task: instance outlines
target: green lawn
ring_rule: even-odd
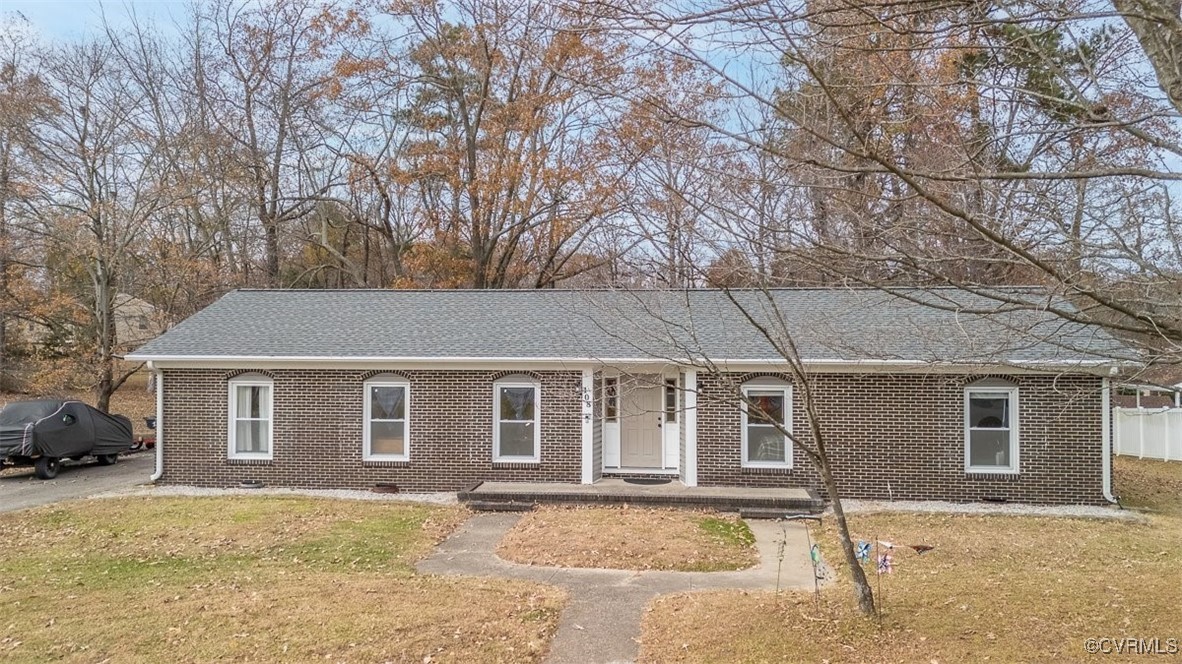
[[[920,556],[906,549],[895,552],[895,572],[880,579],[868,568],[884,612],[881,625],[857,615],[845,578],[822,591],[819,602],[809,593],[696,592],[656,599],[645,618],[641,659],[652,662],[695,661],[967,662],[1078,661],[1090,657],[1083,648],[1088,637],[1123,636],[1182,640],[1182,474],[1182,464],[1123,460],[1117,465],[1116,488],[1126,503],[1153,510],[1146,523],[1035,517],[894,514],[852,516],[851,525],[855,538],[888,540],[900,544],[934,544],[938,549]],[[825,558],[844,576],[834,530],[828,525],[817,532]]]
[[[465,517],[461,509],[388,503],[277,497],[98,499],[0,515],[5,544],[0,551],[0,658],[12,661],[211,661],[215,660],[292,661],[537,661],[544,655],[565,597],[555,588],[520,582],[426,577],[414,574],[412,566]]]

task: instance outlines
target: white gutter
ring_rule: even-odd
[[[665,363],[694,366],[700,362],[693,358],[629,357],[613,358],[583,357],[514,357],[462,356],[338,356],[316,355],[276,356],[235,355],[161,355],[132,353],[126,356],[127,360],[151,362],[155,361],[176,362],[238,362],[242,363],[283,362],[329,362],[367,364],[377,362],[440,364],[499,363],[534,364],[538,363],[601,364],[642,364]],[[1014,360],[998,362],[966,362],[883,359],[852,359],[819,358],[801,360],[805,366],[893,367],[906,368],[943,367],[998,367],[1013,366],[1043,368],[1065,368],[1119,366],[1136,363],[1120,360],[1094,359],[1071,361],[1047,362],[1036,360]],[[787,363],[783,358],[709,359],[714,366],[740,365],[773,366]]]
[[[1110,379],[1105,376],[1102,380],[1102,487],[1103,497],[1111,503],[1118,503],[1118,499],[1112,494],[1112,472],[1111,399]]]
[[[150,476],[150,481],[155,482],[161,478],[163,473],[162,434],[163,429],[162,425],[163,405],[163,371],[155,368],[149,361],[149,369],[155,371],[156,409],[155,450],[155,472]]]

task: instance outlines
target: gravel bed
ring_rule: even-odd
[[[1050,506],[1019,503],[958,503],[942,501],[882,501],[850,500],[842,500],[844,511],[850,513],[901,512],[1014,515],[1123,520],[1145,520],[1144,516],[1137,512],[1115,507],[1075,505],[1063,506]],[[831,514],[833,510],[829,509],[826,513]]]
[[[144,485],[137,487],[98,494],[91,497],[100,498],[111,498],[135,496],[212,496],[259,495],[305,496],[338,499],[376,501],[411,502],[446,505],[457,504],[456,493],[378,493],[362,490],[319,490],[276,488],[244,489],[240,488],[211,488],[175,485],[164,485],[158,486]]]

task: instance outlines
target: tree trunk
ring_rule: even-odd
[[[98,327],[96,355],[99,377],[95,389],[96,408],[104,412],[108,412],[111,396],[115,388],[113,376],[114,372],[115,352],[117,342],[111,268],[101,256],[96,265],[95,294],[95,319]]]
[[[871,586],[860,563],[857,558],[855,547],[849,533],[849,529],[835,479],[829,464],[826,460],[819,464],[823,480],[832,505],[844,556],[845,561],[850,571],[851,582],[860,611],[865,615],[873,615],[875,611],[874,599]]]
[[[1154,71],[1160,87],[1176,110],[1182,113],[1182,17],[1180,11],[1182,4],[1179,0],[1114,0],[1113,5],[1122,15],[1137,37]]]
[[[99,381],[95,389],[95,399],[96,403],[95,407],[102,412],[109,412],[110,404],[110,399],[114,390],[113,387],[113,369],[110,362],[106,362],[101,368]]]
[[[268,287],[280,287],[280,271],[278,225],[274,217],[262,219],[265,235],[265,270]]]
[[[9,286],[8,281],[8,233],[6,211],[7,186],[8,188],[7,168],[0,161],[0,391],[5,391],[8,387],[8,378],[9,372],[7,348],[8,341],[6,331],[8,317],[7,312],[8,303],[7,296]],[[5,162],[6,157],[0,157]]]

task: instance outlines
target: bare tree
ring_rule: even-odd
[[[130,289],[135,262],[142,252],[149,220],[173,201],[170,190],[156,177],[167,170],[164,155],[150,135],[145,135],[139,122],[146,109],[140,89],[129,85],[110,44],[101,40],[58,48],[46,53],[40,65],[56,110],[34,124],[38,165],[45,169],[36,189],[37,217],[31,221],[44,244],[46,264],[52,276],[52,290],[81,295],[87,320],[71,322],[79,328],[79,345],[68,350],[96,373],[94,389],[98,409],[107,410],[111,395],[135,370],[117,372],[116,301],[119,293]]]
[[[253,216],[262,233],[264,283],[280,287],[284,227],[307,214],[327,184],[308,178],[324,155],[325,96],[333,79],[332,67],[337,50],[343,48],[352,26],[345,7],[306,0],[278,0],[259,4],[230,0],[199,4],[193,19],[194,75],[205,121],[217,127],[217,135],[227,139],[228,172],[241,177]]]
[[[699,308],[686,291],[621,289],[601,298],[593,291],[586,293],[587,311],[571,312],[578,316],[588,316],[602,333],[637,350],[637,356],[653,356],[669,365],[698,370],[718,381],[719,389],[702,389],[700,380],[697,387],[678,386],[692,392],[698,404],[708,403],[733,412],[744,412],[752,421],[771,426],[794,449],[803,451],[816,469],[834,515],[844,559],[850,571],[850,581],[859,610],[868,615],[875,613],[874,594],[857,555],[843,506],[840,473],[833,460],[833,450],[814,387],[816,377],[798,343],[799,326],[792,321],[793,312],[782,311],[773,290],[764,287],[738,290],[722,289],[724,301]],[[735,369],[717,363],[717,340],[699,337],[698,328],[709,319],[714,330],[719,319],[727,320],[731,330],[761,339],[780,361],[766,368],[792,386],[792,404],[766,400],[743,389],[741,379],[735,380]],[[808,430],[797,431],[786,414],[798,406]],[[812,330],[813,339],[821,335],[821,330]],[[643,380],[643,373],[632,378]]]
[[[0,391],[8,388],[12,380],[11,373],[9,323],[13,319],[15,298],[12,292],[16,273],[28,267],[28,256],[17,256],[13,232],[16,225],[12,219],[28,200],[35,175],[29,167],[29,155],[34,139],[29,129],[34,120],[46,113],[50,105],[43,83],[32,70],[32,43],[23,23],[15,18],[5,24],[0,24]]]
[[[581,5],[615,20],[622,31],[670,58],[702,68],[734,103],[735,112],[720,120],[669,107],[680,122],[703,127],[759,160],[775,162],[774,179],[741,186],[776,190],[800,204],[777,220],[750,213],[737,233],[732,223],[718,228],[733,238],[717,256],[748,271],[753,286],[776,275],[749,271],[767,265],[807,266],[810,281],[886,287],[911,284],[954,285],[998,296],[990,308],[1045,306],[1064,319],[1098,322],[1141,347],[1153,363],[1182,362],[1182,251],[1174,221],[1173,183],[1182,178],[1173,166],[1182,152],[1171,72],[1179,8],[1168,3],[1136,3],[1119,18],[1092,6],[1051,7],[1044,4],[949,6],[937,2],[902,5],[887,2],[852,5],[809,0],[761,0],[757,2],[672,3],[644,11],[625,3],[590,3]],[[1038,284],[1065,297],[1031,305],[984,287],[991,284]],[[724,54],[735,54],[761,67],[735,68]],[[1145,84],[1146,65],[1153,64],[1159,87]]]
[[[406,257],[420,277],[412,282],[440,287],[467,286],[486,288],[517,286],[548,287],[588,267],[580,261],[598,225],[618,208],[616,189],[629,167],[615,151],[614,119],[620,116],[608,97],[595,95],[562,73],[569,72],[604,85],[626,85],[626,70],[619,60],[621,45],[600,33],[563,30],[580,19],[562,7],[543,2],[501,3],[463,2],[392,2],[390,18],[406,28],[385,51],[401,53],[401,60],[374,71],[407,102],[399,115],[409,134],[391,174],[412,184],[427,232]]]

